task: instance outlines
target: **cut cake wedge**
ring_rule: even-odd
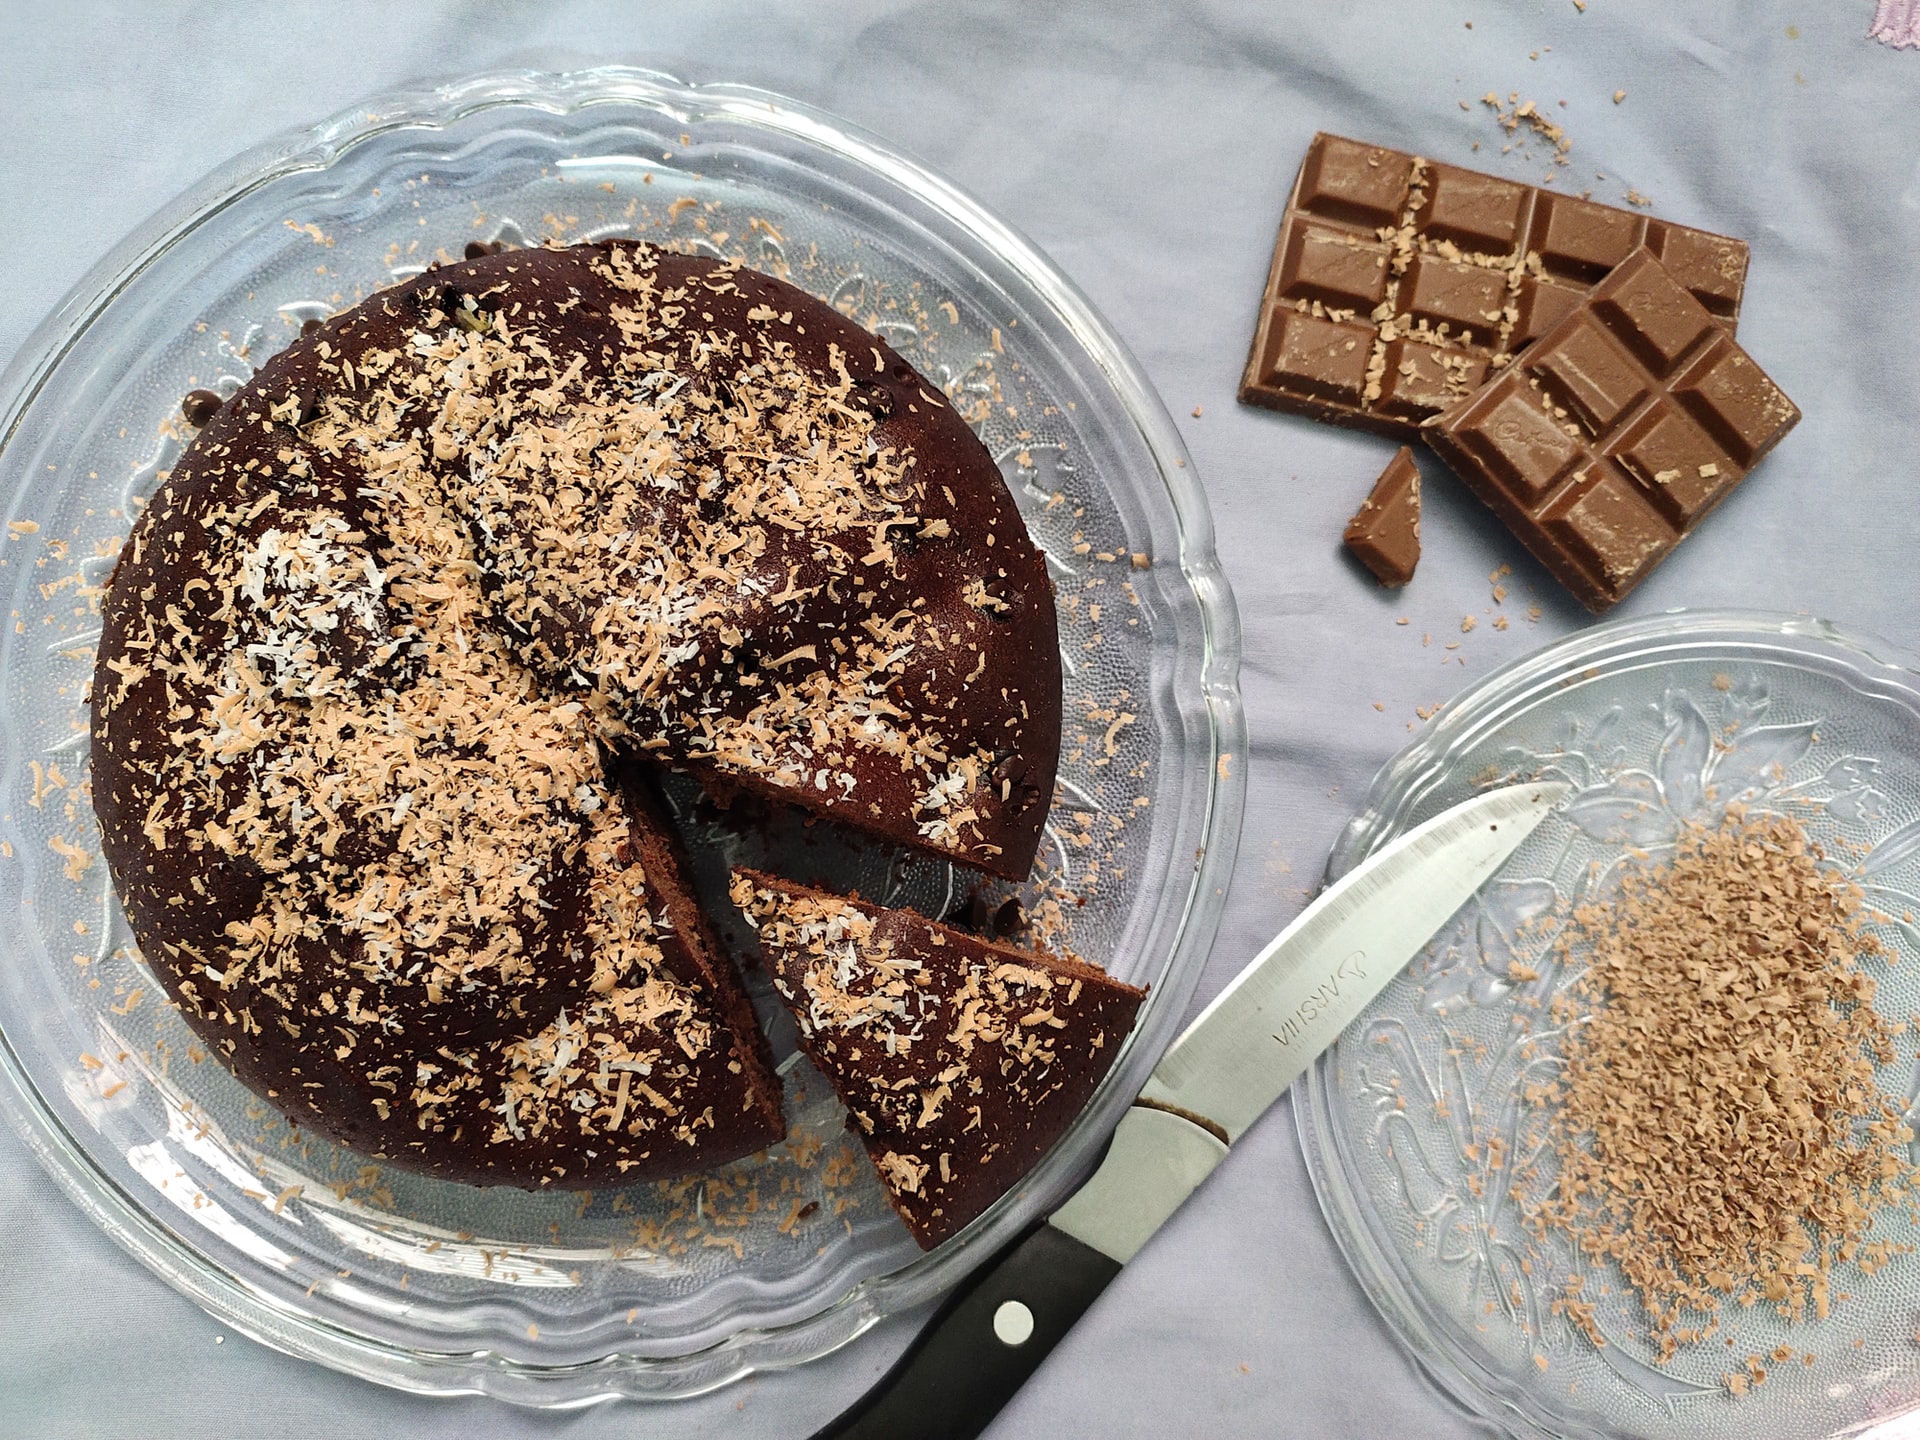
[[[960,1231],[1025,1174],[1077,1117],[1128,1035],[1145,993],[1083,962],[1038,954],[978,938],[912,913],[839,897],[760,873],[736,870],[730,893],[758,934],[764,963],[797,1022],[803,1048],[840,1095],[896,1210],[925,1249]]]

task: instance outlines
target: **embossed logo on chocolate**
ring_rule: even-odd
[[[1290,1046],[1315,1018],[1329,1010],[1340,996],[1343,981],[1357,982],[1366,980],[1364,965],[1367,957],[1364,951],[1356,950],[1343,959],[1330,975],[1303,1000],[1287,1018],[1273,1038],[1284,1046]]]

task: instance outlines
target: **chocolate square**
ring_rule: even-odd
[[[1388,253],[1384,244],[1360,238],[1345,230],[1303,222],[1292,227],[1283,260],[1278,292],[1285,300],[1320,301],[1325,307],[1350,309],[1368,314],[1385,295],[1388,282]]]
[[[1350,322],[1338,322],[1295,311],[1280,311],[1273,318],[1261,370],[1266,382],[1301,394],[1345,405],[1358,405],[1364,386],[1373,337],[1372,328]]]
[[[1627,281],[1592,301],[1597,319],[1621,339],[1655,375],[1665,377],[1707,332],[1712,323],[1710,314],[1657,267],[1637,270]]]
[[[1554,275],[1586,283],[1597,281],[1641,244],[1645,226],[1641,215],[1561,194],[1542,193],[1531,243],[1546,269]]]
[[[1429,179],[1427,203],[1417,220],[1424,234],[1434,239],[1452,242],[1472,253],[1506,255],[1513,253],[1524,230],[1531,201],[1530,187],[1452,166],[1434,165]]]
[[[1595,324],[1576,325],[1548,346],[1537,346],[1528,363],[1548,393],[1574,413],[1590,436],[1604,432],[1647,393],[1647,382],[1628,355]]]
[[[1748,466],[1799,418],[1799,412],[1774,383],[1744,352],[1734,348],[1715,351],[1693,366],[1674,386],[1675,397],[1718,439],[1741,465]]]
[[[1488,389],[1498,393],[1498,399],[1485,411],[1480,423],[1462,436],[1462,443],[1472,448],[1485,471],[1499,478],[1504,492],[1530,505],[1556,489],[1564,476],[1588,456],[1569,426],[1555,417],[1534,390],[1513,382],[1512,371]]]
[[[1386,414],[1418,418],[1449,407],[1473,393],[1485,380],[1490,368],[1485,357],[1477,351],[1403,338],[1390,342],[1385,349],[1378,410]]]
[[[1333,136],[1319,136],[1310,150],[1297,183],[1295,206],[1304,212],[1368,226],[1394,225],[1402,206],[1414,160],[1413,156]]]
[[[1594,464],[1542,514],[1543,528],[1608,588],[1625,592],[1678,542],[1679,535],[1628,477],[1602,464]]]
[[[1558,282],[1526,276],[1520,282],[1516,317],[1508,343],[1510,350],[1516,353],[1549,331],[1582,302],[1589,287],[1565,282]]]
[[[1418,255],[1409,262],[1401,287],[1400,308],[1417,323],[1424,322],[1442,334],[1450,333],[1456,339],[1489,348],[1497,339],[1507,299],[1507,285],[1504,273],[1476,265],[1459,263],[1433,255]]]
[[[1719,444],[1674,405],[1664,400],[1644,413],[1624,434],[1616,455],[1666,517],[1677,526],[1689,525],[1714,503],[1733,482],[1737,472],[1722,469],[1723,453]]]
[[[1718,319],[1738,314],[1750,254],[1745,243],[1708,232],[1673,226],[1652,228],[1646,242],[1672,278],[1696,297]]]

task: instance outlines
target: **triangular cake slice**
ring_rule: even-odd
[[[731,895],[758,933],[764,963],[797,1022],[803,1047],[842,1099],[893,1203],[922,1247],[931,1248],[963,1228],[1022,1177],[1068,1128],[1116,1057],[1145,993],[1083,962],[1043,955],[984,940],[903,910],[846,899],[753,871],[735,871]]]

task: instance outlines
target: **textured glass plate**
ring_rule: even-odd
[[[103,1228],[228,1323],[271,1344],[387,1383],[436,1393],[477,1390],[532,1404],[686,1394],[825,1353],[889,1313],[931,1298],[1041,1214],[1082,1174],[1177,1025],[1210,941],[1238,834],[1244,742],[1236,685],[1238,630],[1200,492],[1164,410],[1123,348],[1075,290],[1027,242],[914,162],[818,113],[766,93],[622,69],[557,75],[503,74],[379,100],[232,162],[123,243],[34,335],[0,384],[0,581],[13,612],[0,649],[0,1098],[43,1162]],[[795,1056],[791,1029],[758,984],[784,1074],[792,1137],[771,1153],[687,1180],[572,1196],[470,1188],[389,1172],[287,1128],[199,1050],[134,953],[100,860],[86,785],[85,687],[97,638],[97,598],[132,513],[180,452],[179,397],[195,385],[230,393],[308,317],[329,313],[478,239],[524,244],[621,234],[745,260],[813,291],[888,339],[956,400],[996,456],[1049,563],[1060,598],[1068,716],[1059,794],[1028,908],[1058,919],[1063,943],[1153,992],[1114,1070],[1062,1143],[970,1230],[923,1256],[893,1216],[824,1083]],[[744,834],[677,793],[707,883],[734,857],[765,859],[939,912],[966,882],[944,867],[829,846],[798,825]]]
[[[1511,1175],[1539,1146],[1541,1113],[1520,1096],[1557,1054],[1544,1006],[1575,977],[1548,955],[1559,906],[1610,886],[1632,847],[1660,856],[1686,817],[1712,822],[1729,801],[1792,816],[1855,878],[1887,920],[1876,928],[1898,962],[1872,962],[1881,1013],[1899,1021],[1920,1012],[1920,677],[1913,661],[1815,620],[1732,613],[1678,613],[1596,627],[1493,674],[1457,699],[1381,775],[1329,861],[1337,876],[1396,835],[1491,783],[1538,776],[1569,781],[1575,792],[1310,1071],[1298,1125],[1313,1180],[1334,1235],[1375,1303],[1439,1384],[1475,1412],[1519,1434],[1592,1437],[1802,1437],[1854,1435],[1920,1404],[1920,1255],[1903,1255],[1871,1278],[1852,1265],[1835,1270],[1834,1290],[1851,1292],[1824,1322],[1787,1323],[1765,1304],[1726,1312],[1721,1334],[1656,1366],[1642,1309],[1613,1271],[1580,1266],[1606,1345],[1597,1346],[1550,1308],[1572,1266],[1568,1246],[1535,1238],[1519,1221],[1535,1195]],[[1920,1080],[1912,1032],[1877,1082],[1912,1111]],[[1767,1380],[1737,1399],[1721,1380],[1760,1355]],[[1920,1243],[1904,1211],[1878,1221],[1873,1239]],[[1508,977],[1516,959],[1539,969],[1539,979],[1518,985]],[[1521,1052],[1526,1024],[1534,1024],[1532,1060]]]

